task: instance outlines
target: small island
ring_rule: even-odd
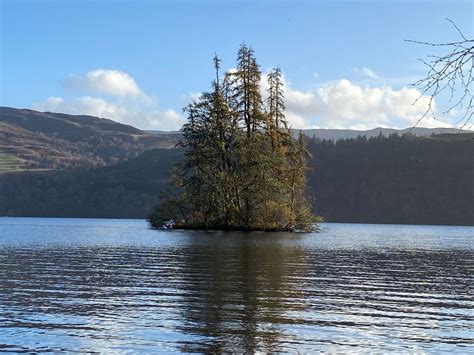
[[[206,92],[184,109],[188,122],[182,127],[183,139],[179,144],[185,151],[185,158],[173,168],[170,178],[170,187],[161,195],[159,204],[148,217],[153,228],[195,229],[200,230],[279,231],[311,232],[315,230],[318,217],[313,214],[311,204],[307,197],[306,175],[308,154],[302,132],[295,138],[286,120],[283,88],[284,82],[280,68],[275,68],[267,75],[266,88],[262,90],[261,83],[262,74],[252,49],[244,44],[238,51],[237,66],[220,77],[220,58],[214,57],[215,78],[210,92]]]

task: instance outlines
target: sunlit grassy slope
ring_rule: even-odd
[[[23,170],[21,167],[22,163],[22,160],[11,154],[10,154],[0,151],[0,173],[7,172]]]

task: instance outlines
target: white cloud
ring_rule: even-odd
[[[379,77],[379,75],[373,70],[367,67],[364,67],[360,68],[355,68],[354,71],[367,77],[373,79],[378,79]]]
[[[63,81],[64,86],[70,89],[95,92],[120,97],[147,98],[135,81],[130,75],[122,71],[106,69],[96,69],[88,72],[85,76],[73,75]]]
[[[302,129],[309,128],[314,128],[312,124],[311,126],[308,121],[304,116],[291,111],[287,111],[285,114],[286,119],[290,127],[298,129],[298,128]]]
[[[32,104],[31,107],[36,110],[82,115],[91,115],[114,120],[123,123],[132,125],[142,129],[179,130],[184,122],[184,118],[177,112],[171,109],[165,110],[159,110],[156,106],[156,101],[142,91],[132,77],[126,73],[115,70],[97,69],[88,72],[83,76],[72,76],[63,82],[64,86],[70,89],[78,90],[100,94],[108,94],[107,99],[101,97],[83,96],[68,100],[61,97],[50,97],[44,101]],[[138,97],[142,100],[134,100]]]
[[[430,98],[426,96],[420,97],[420,92],[413,88],[404,87],[399,90],[395,90],[388,86],[376,87],[361,86],[354,84],[348,80],[342,79],[322,86],[317,89],[310,91],[295,90],[287,82],[285,87],[286,95],[287,116],[290,123],[296,128],[307,128],[316,125],[327,128],[338,128],[367,129],[379,127],[387,127],[404,128],[415,125],[422,115],[426,112]],[[451,124],[427,116],[420,122],[420,126],[429,127],[450,127]],[[433,101],[433,109],[436,109],[436,103]]]
[[[149,116],[149,121],[152,128],[160,130],[177,130],[185,123],[185,119],[178,113],[175,110],[170,109],[162,111],[157,111],[153,113]]]
[[[160,111],[145,112],[123,105],[111,103],[102,98],[86,96],[67,101],[60,97],[51,97],[42,102],[34,103],[31,107],[36,110],[65,113],[79,115],[88,115],[111,119],[122,123],[129,124],[144,129],[172,130],[176,130],[180,129],[185,120],[180,114],[171,109]]]
[[[87,96],[77,98],[71,101],[66,101],[60,97],[50,97],[45,101],[33,104],[32,108],[36,110],[42,111],[59,112],[80,115],[89,115],[114,119],[118,120],[126,115],[126,109],[110,103],[103,99]]]

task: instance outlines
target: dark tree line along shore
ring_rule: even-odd
[[[450,134],[431,137],[400,136],[349,139],[334,141],[308,138],[307,148],[312,157],[308,159],[308,199],[315,200],[316,212],[330,222],[474,225],[474,134]],[[136,158],[111,166],[91,170],[30,172],[0,174],[0,216],[135,218],[145,218],[157,202],[158,192],[166,189],[168,176],[173,164],[183,159],[183,151],[179,149],[159,149],[146,152]]]

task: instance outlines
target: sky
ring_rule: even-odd
[[[208,89],[213,78],[212,58],[216,52],[221,57],[223,70],[235,67],[236,52],[243,42],[253,47],[264,76],[272,67],[279,66],[284,72],[287,118],[293,128],[334,128],[369,129],[377,127],[407,128],[414,125],[425,111],[429,97],[423,97],[414,104],[421,93],[412,83],[426,75],[427,69],[419,60],[432,53],[432,48],[407,42],[406,39],[436,42],[457,40],[459,35],[446,19],[451,18],[468,37],[473,38],[473,0],[429,1],[406,0],[392,1],[289,1],[216,1],[86,0],[80,1],[0,0],[0,105],[46,111],[93,115],[108,118],[144,129],[177,130],[185,120],[181,108]],[[433,127],[452,127],[457,120],[456,112],[441,114],[448,104],[448,97],[440,97],[435,100],[437,118],[426,117],[418,126]]]

